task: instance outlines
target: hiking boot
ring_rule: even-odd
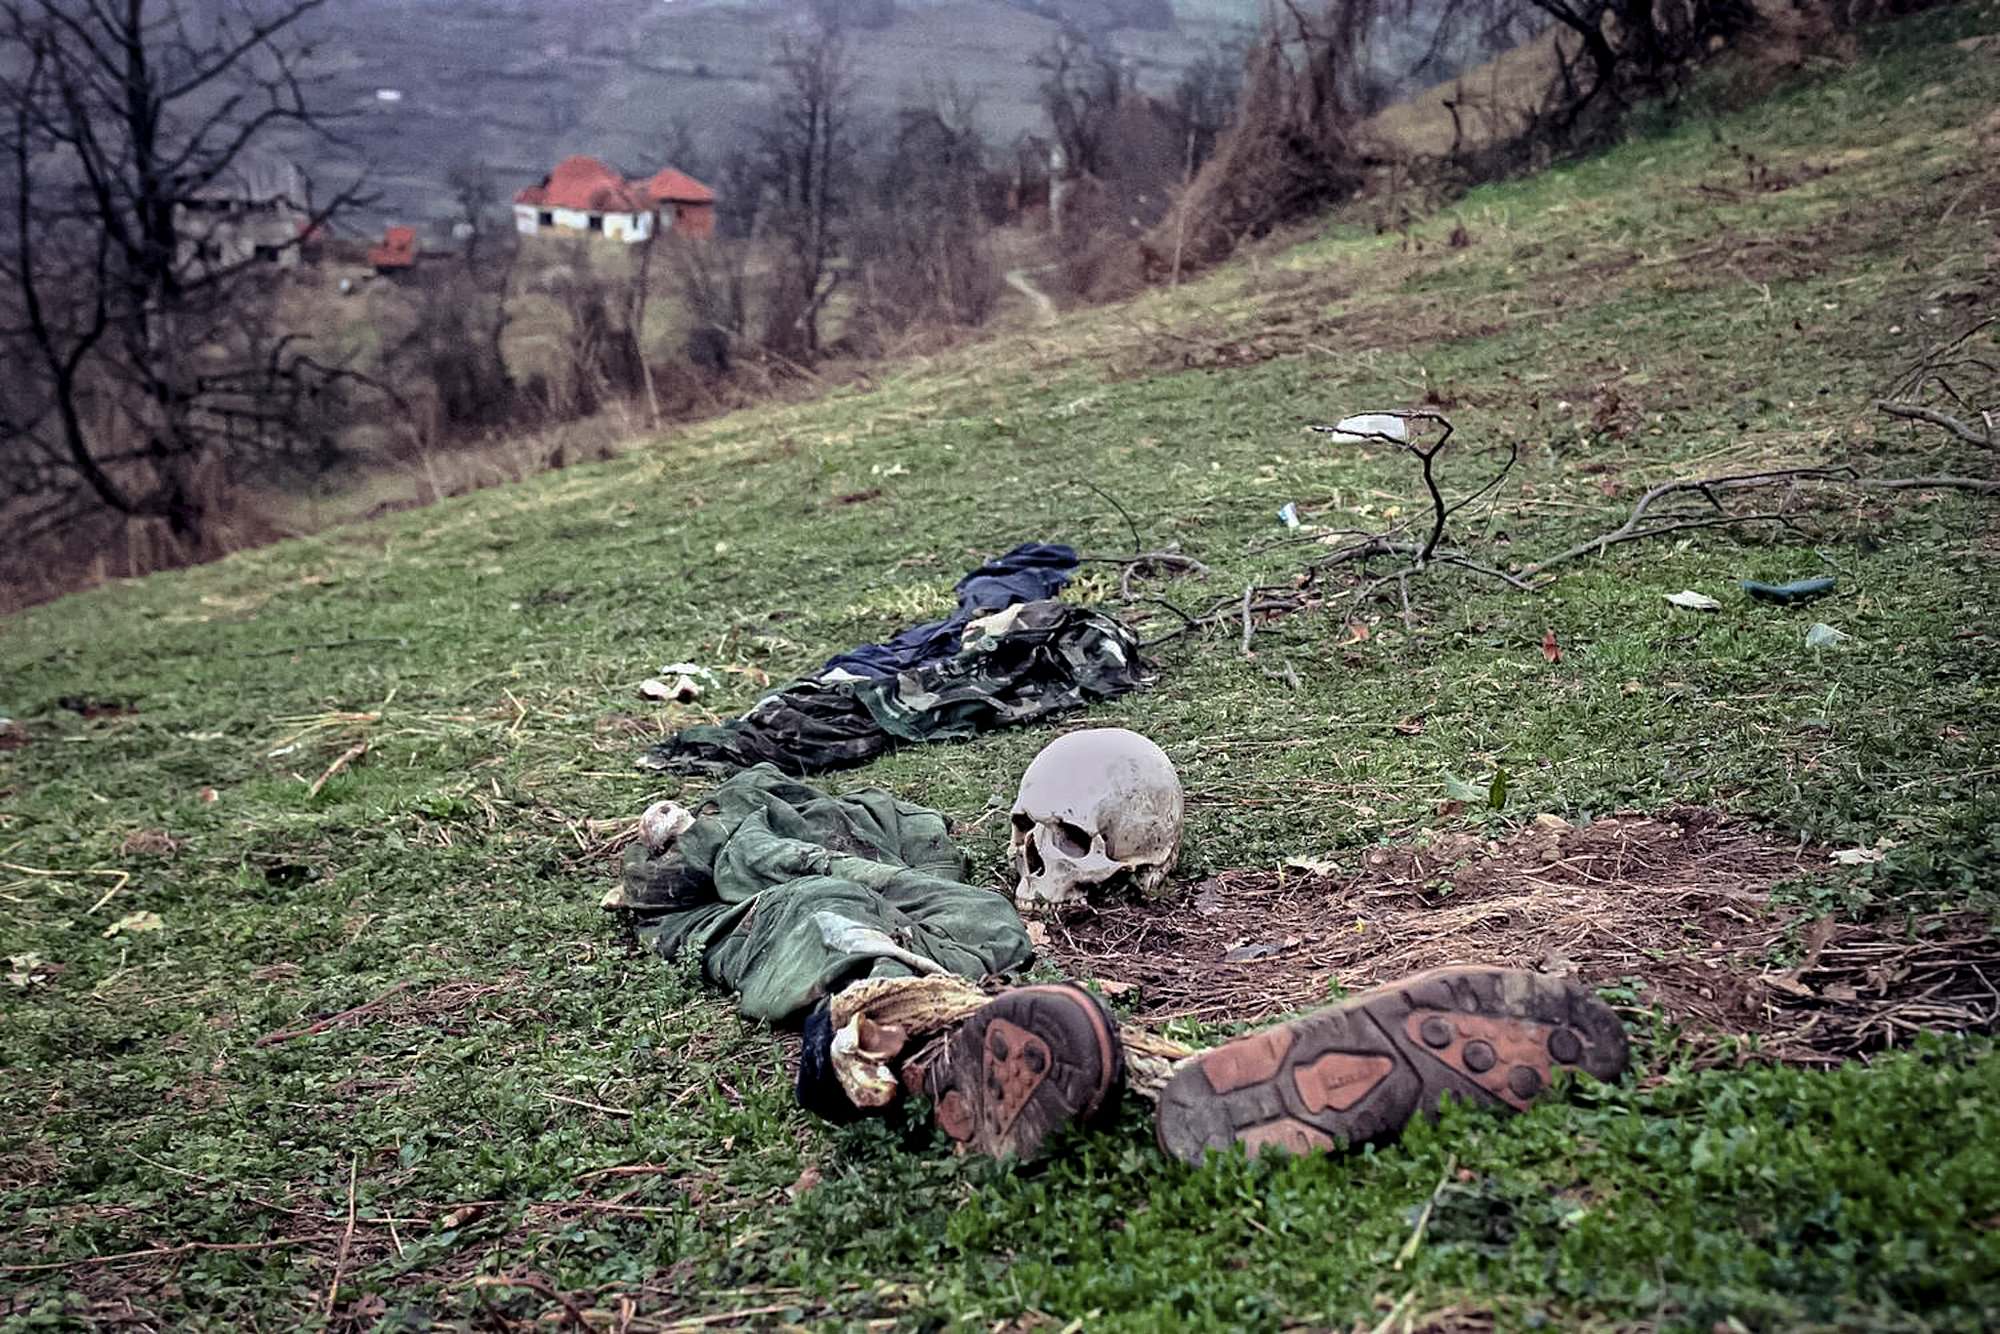
[[[1530,972],[1480,966],[1433,969],[1317,1013],[1237,1039],[1187,1062],[1166,1084],[1159,1102],[1157,1128],[1161,1147],[1174,1156],[1199,1165],[1207,1152],[1241,1144],[1250,1156],[1266,1150],[1304,1154],[1392,1138],[1418,1113],[1434,1116],[1446,1096],[1523,1111],[1561,1069],[1580,1069],[1604,1081],[1618,1076],[1628,1063],[1627,1038],[1611,1008],[1574,982]]]
[[[1111,1103],[1124,1078],[1124,1055],[1111,1014],[1095,996],[1072,985],[1029,986],[1005,992],[972,1014],[918,1076],[918,1086],[934,1101],[936,1122],[962,1151],[1029,1161],[1038,1156],[1048,1138],[1064,1125],[1086,1121]]]

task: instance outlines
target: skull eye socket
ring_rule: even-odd
[[[1031,816],[1023,812],[1015,812],[1012,816],[1013,829],[1019,834],[1025,835],[1031,833],[1034,827],[1034,822]]]
[[[1091,836],[1078,826],[1067,822],[1058,822],[1055,826],[1055,841],[1062,851],[1071,856],[1081,856],[1089,851],[1092,841]]]

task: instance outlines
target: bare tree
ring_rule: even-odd
[[[1043,73],[1039,94],[1066,171],[1093,177],[1102,174],[1106,166],[1107,139],[1111,119],[1132,88],[1117,60],[1095,49],[1084,35],[1067,27],[1047,47],[1032,58],[1033,65]]]
[[[683,113],[672,118],[661,141],[661,147],[665,163],[692,177],[704,180],[709,174],[709,163],[702,136],[697,133],[691,118]]]
[[[462,252],[467,269],[477,270],[480,248],[500,226],[501,192],[490,167],[483,159],[459,163],[448,171],[446,183],[456,207],[455,230],[462,230],[464,243]]]
[[[989,235],[991,220],[1004,211],[997,181],[986,171],[987,148],[977,130],[977,101],[954,86],[932,87],[926,102],[899,109],[890,141],[872,169],[871,205],[854,226],[853,255],[865,288],[858,313],[861,324],[876,334],[895,332],[924,321],[956,326],[978,325],[991,314],[1003,285]]]
[[[1213,153],[1219,137],[1233,120],[1241,92],[1245,54],[1239,47],[1208,50],[1184,69],[1172,92],[1172,108],[1184,143],[1182,177],[1189,180]]]
[[[1714,45],[1725,44],[1760,22],[1754,0],[1515,0],[1553,21],[1560,31],[1555,48],[1559,69],[1545,99],[1543,119],[1571,148],[1598,138],[1635,99],[1676,93],[1697,61]]]
[[[854,81],[849,53],[840,29],[821,17],[804,36],[788,33],[782,38],[776,63],[779,76],[778,102],[771,122],[758,137],[768,204],[769,230],[779,249],[768,306],[767,347],[781,356],[810,361],[821,352],[820,315],[843,275],[836,265],[841,242],[840,225],[850,206],[855,167],[852,128]]]
[[[0,341],[11,381],[0,411],[0,459],[20,524],[52,523],[90,503],[129,517],[163,519],[177,541],[199,548],[216,470],[245,457],[294,448],[343,373],[305,356],[297,340],[268,328],[267,274],[357,198],[358,181],[315,204],[302,173],[262,151],[272,130],[322,128],[308,98],[299,22],[325,0],[240,1],[222,9],[170,0],[0,0],[0,159],[7,215],[0,222]]]

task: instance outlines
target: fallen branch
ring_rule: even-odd
[[[1084,563],[1121,565],[1120,582],[1120,595],[1122,600],[1129,601],[1137,600],[1131,590],[1131,581],[1136,575],[1154,568],[1167,569],[1182,573],[1206,576],[1210,571],[1203,562],[1173,550],[1140,551],[1127,556],[1109,556],[1087,555],[1078,558]]]
[[[1875,406],[1879,411],[1894,417],[1926,423],[1943,429],[1962,442],[1981,448],[1990,449],[2000,448],[2000,435],[1996,435],[1995,414],[1989,410],[1980,411],[1980,420],[1983,430],[1976,432],[1964,422],[1952,415],[1914,404],[1883,399],[1876,401]]]
[[[1874,489],[1937,489],[1960,490],[1984,494],[2000,492],[2000,480],[1980,479],[1948,475],[1925,477],[1880,479],[1870,478],[1857,478],[1851,484],[1861,488]]]
[[[1843,466],[1785,469],[1701,479],[1680,479],[1657,486],[1642,494],[1621,526],[1526,567],[1518,573],[1527,580],[1559,564],[1627,542],[1698,527],[1711,527],[1744,522],[1771,521],[1786,517],[1780,514],[1729,515],[1718,497],[1721,492],[1791,483],[1802,480],[1851,480],[1858,476],[1853,468]],[[1664,497],[1693,493],[1705,498],[1717,513],[1705,516],[1662,516],[1649,523],[1653,506]]]
[[[1422,463],[1422,477],[1433,503],[1434,521],[1432,529],[1416,559],[1416,568],[1420,569],[1427,564],[1442,538],[1446,522],[1452,507],[1448,508],[1434,476],[1434,461],[1454,435],[1455,427],[1443,414],[1427,410],[1400,410],[1370,414],[1398,419],[1407,422],[1430,422],[1442,427],[1442,435],[1426,448],[1411,440],[1376,431],[1354,431],[1335,426],[1315,426],[1310,429],[1323,432],[1336,432],[1347,437],[1377,441],[1405,451],[1417,457]],[[1480,493],[1476,492],[1460,504],[1468,502]],[[1488,486],[1497,485],[1498,476]]]
[[[1422,542],[1401,539],[1403,525],[1378,533],[1339,529],[1339,534],[1360,538],[1305,565],[1290,586],[1246,584],[1240,595],[1224,596],[1198,617],[1163,602],[1184,624],[1146,643],[1149,648],[1228,619],[1240,624],[1242,655],[1250,659],[1259,614],[1289,615],[1344,599],[1364,603],[1392,583],[1398,589],[1406,621],[1411,613],[1408,579],[1435,564],[1450,564],[1527,593],[1539,589],[1538,577],[1565,563],[1627,543],[1685,531],[1763,523],[1775,523],[1811,540],[1783,502],[1776,508],[1732,513],[1723,499],[1731,493],[1819,482],[1865,489],[1935,489],[2000,494],[2000,481],[1952,475],[1899,478],[1867,478],[1848,465],[1819,465],[1667,481],[1643,493],[1620,526],[1514,571],[1502,570],[1441,544],[1450,516],[1498,487],[1518,461],[1518,445],[1509,445],[1506,459],[1485,483],[1456,502],[1446,503],[1434,463],[1454,431],[1450,420],[1431,410],[1381,413],[1400,420],[1436,423],[1444,433],[1426,447],[1383,432],[1346,430],[1343,434],[1387,444],[1417,456],[1431,501],[1432,521]],[[1324,572],[1380,557],[1406,557],[1410,565],[1359,585],[1323,594],[1313,586]],[[1256,552],[1297,541],[1323,541],[1327,533],[1264,543]],[[1683,497],[1698,502],[1696,508],[1671,503]],[[1342,428],[1314,426],[1313,430],[1332,432]],[[1990,429],[1992,414],[1982,414]]]

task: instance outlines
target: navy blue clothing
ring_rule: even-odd
[[[1080,563],[1076,551],[1067,545],[1029,542],[965,575],[955,587],[959,608],[951,618],[907,628],[885,644],[863,645],[830,659],[815,676],[838,669],[865,678],[886,679],[912,668],[958,655],[965,625],[978,617],[1018,603],[1040,601],[1055,597],[1068,583]]]

